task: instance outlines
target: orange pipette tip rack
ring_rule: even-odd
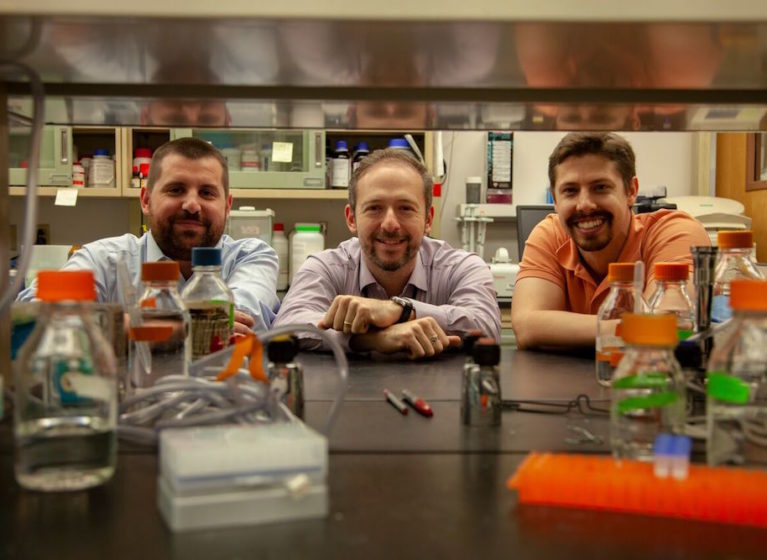
[[[652,464],[626,460],[617,461],[612,458],[568,454],[530,453],[507,483],[507,487],[517,491],[519,503],[591,509],[743,525],[767,528],[767,472],[737,468],[690,465],[688,479],[655,478]]]

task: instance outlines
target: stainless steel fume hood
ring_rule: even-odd
[[[151,103],[179,104],[198,102],[224,105],[230,126],[433,129],[475,129],[764,130],[767,110],[767,3],[762,1],[624,2],[544,0],[533,3],[479,0],[471,3],[393,0],[373,6],[345,0],[287,2],[279,5],[233,0],[179,2],[136,0],[115,7],[91,0],[66,2],[1,0],[0,5],[0,52],[33,68],[42,77],[46,91],[46,121],[50,123],[108,125],[179,124],[146,120]],[[23,121],[29,117],[26,81],[9,75],[6,80],[11,117]]]

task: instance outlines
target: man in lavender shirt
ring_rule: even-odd
[[[349,183],[349,202],[345,207],[346,224],[355,237],[340,244],[338,248],[311,255],[294,277],[273,326],[308,323],[332,331],[346,349],[354,351],[406,352],[414,359],[435,355],[460,342],[459,334],[477,328],[487,336],[500,339],[500,314],[488,265],[476,254],[454,249],[445,242],[424,237],[431,229],[434,213],[432,205],[432,180],[422,164],[403,151],[386,149],[376,151],[363,160]],[[319,337],[301,334],[302,348],[326,349]]]

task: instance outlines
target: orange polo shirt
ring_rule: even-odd
[[[565,310],[585,314],[596,314],[609,289],[606,278],[597,283],[580,260],[578,248],[561,224],[556,214],[550,214],[534,228],[526,242],[524,254],[516,281],[526,278],[539,278],[547,280],[561,287],[565,294],[566,304]],[[710,246],[710,240],[703,226],[696,220],[684,212],[669,210],[660,210],[650,213],[633,215],[628,237],[617,262],[634,262],[641,259],[646,265],[645,285],[654,278],[654,263],[659,262],[686,262],[692,267],[691,246]]]

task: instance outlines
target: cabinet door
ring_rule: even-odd
[[[38,170],[38,184],[42,186],[70,186],[72,182],[72,127],[58,126],[45,126],[42,131],[40,153],[40,160]],[[31,139],[31,128],[11,128],[9,135],[9,186],[25,186],[27,179],[27,169],[22,167],[28,155],[29,143]]]
[[[230,188],[298,189],[325,188],[325,131],[313,130],[253,130],[231,129],[172,129],[170,138],[195,137],[211,143],[221,151],[228,163]]]

